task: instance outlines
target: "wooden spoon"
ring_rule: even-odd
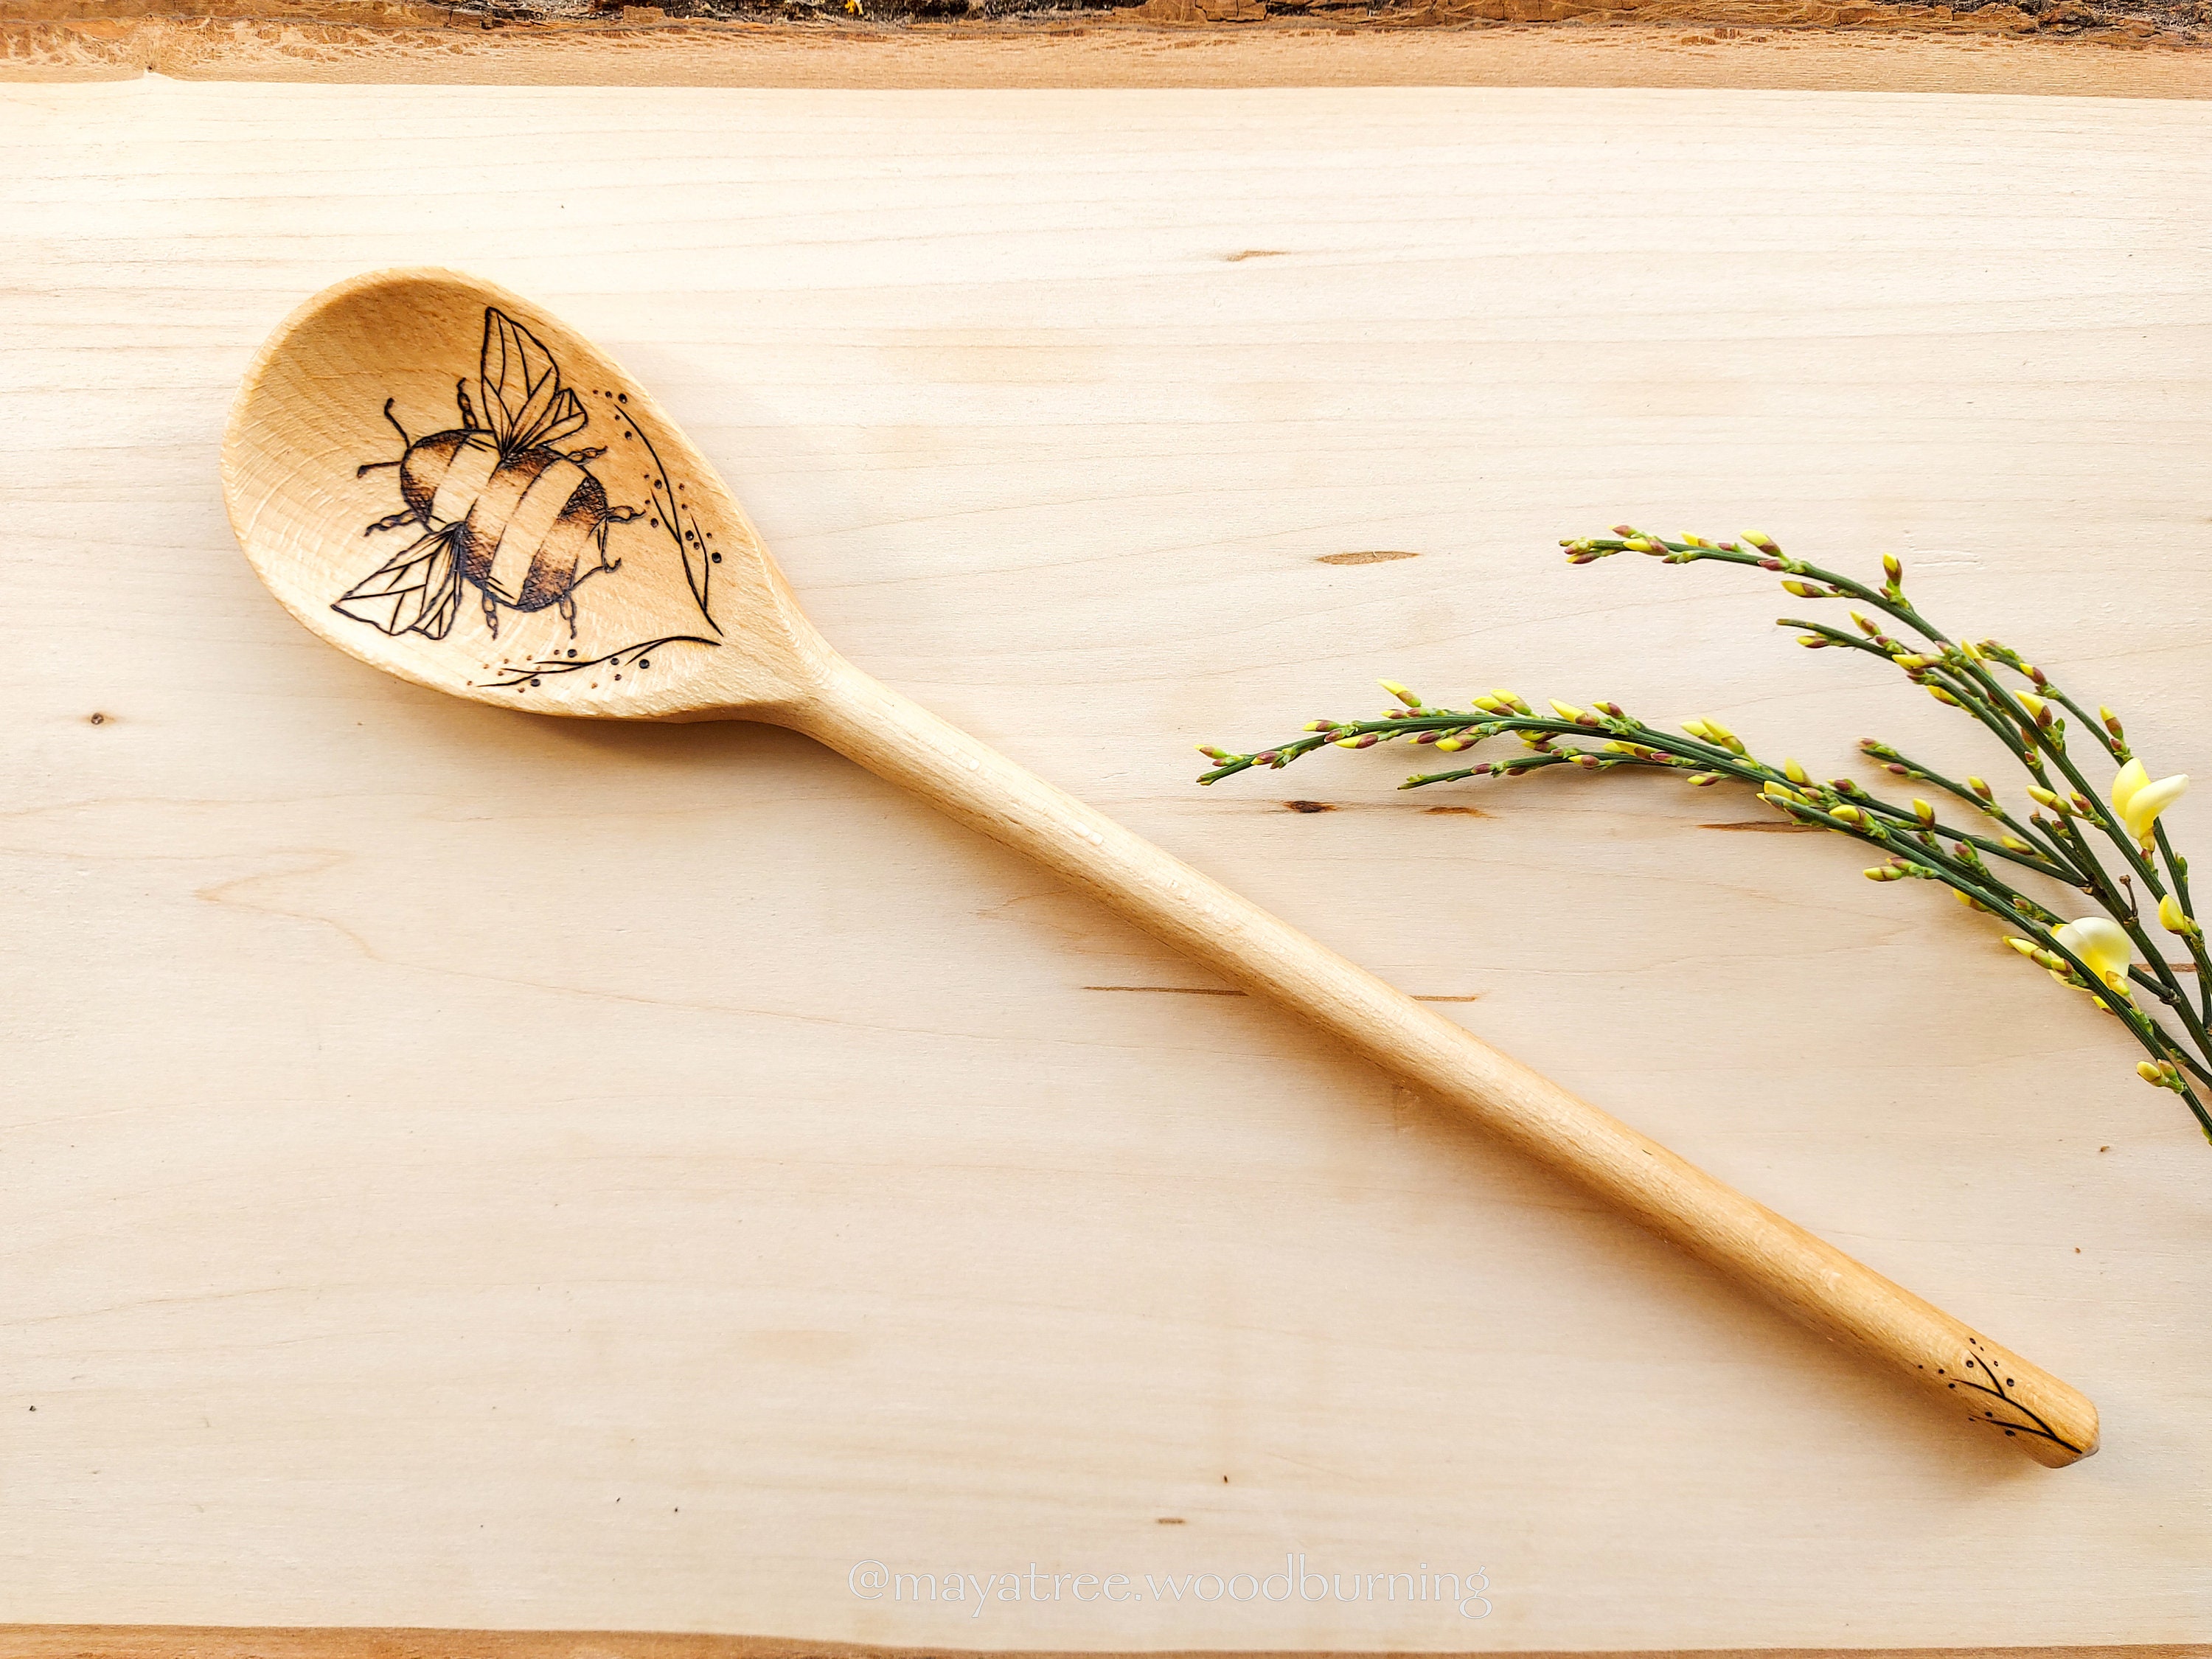
[[[2085,1396],[1581,1100],[884,687],[839,657],[811,626],[745,516],[711,467],[637,384],[587,341],[520,298],[457,272],[404,269],[365,275],[321,292],[287,318],[251,364],[226,434],[222,465],[231,523],[260,578],[307,628],[375,666],[441,691],[543,714],[661,720],[752,719],[802,731],[1085,889],[1149,931],[1255,993],[1270,996],[1429,1096],[1444,1102],[1811,1326],[1883,1360],[1966,1417],[2055,1468],[2096,1449],[2098,1414]]]

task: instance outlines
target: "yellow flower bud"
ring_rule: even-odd
[[[1925,688],[1935,699],[1947,705],[1954,707],[1962,707],[1959,700],[1942,686],[1930,684]]]
[[[1557,699],[1552,699],[1549,705],[1561,719],[1571,720],[1580,720],[1587,712],[1580,708]]]
[[[2165,1086],[2166,1079],[2162,1068],[2150,1060],[2138,1062],[2136,1068],[2139,1076],[2148,1082],[2158,1086]]]
[[[1400,683],[1389,680],[1382,680],[1377,683],[1401,702],[1409,708],[1420,708],[1423,705],[1422,699]]]
[[[1785,759],[1784,772],[1791,782],[1801,785],[1809,782],[1809,775],[1798,762],[1793,758]]]
[[[2018,693],[2018,701],[2039,726],[2050,726],[2052,718],[2046,705],[2043,700],[2030,693]]]
[[[2161,897],[2158,909],[2158,917],[2162,927],[2170,933],[2186,938],[2194,936],[2201,931],[2199,925],[2185,914],[2177,898],[2171,893]]]
[[[2004,942],[2021,955],[2033,960],[2039,953],[2039,947],[2033,942],[2026,939],[2014,936],[2007,936]]]

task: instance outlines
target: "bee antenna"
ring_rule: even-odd
[[[356,468],[356,477],[364,477],[368,471],[387,467],[394,467],[404,465],[402,459],[392,459],[362,465]]]
[[[388,397],[383,410],[384,416],[398,433],[404,445],[411,448],[413,441],[392,412],[397,398]]]

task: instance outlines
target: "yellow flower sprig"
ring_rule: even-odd
[[[1382,681],[1394,704],[1370,720],[1313,720],[1291,741],[1247,755],[1201,747],[1215,765],[1198,780],[1207,784],[1259,766],[1278,769],[1324,746],[1359,750],[1396,740],[1453,755],[1501,737],[1517,740],[1521,753],[1407,778],[1405,789],[1466,780],[1514,778],[1562,765],[1589,773],[1632,769],[1678,772],[1693,787],[1740,782],[1794,821],[1855,838],[1883,855],[1863,873],[1875,881],[1934,880],[2005,927],[2007,945],[2120,1019],[2149,1057],[2136,1068],[2144,1080],[2179,1095],[2212,1141],[2212,957],[2190,901],[2186,860],[2173,852],[2160,819],[2187,791],[2185,774],[2157,777],[2133,754],[2119,717],[2100,705],[2094,718],[2045,672],[1998,641],[1957,641],[1938,631],[1905,598],[1903,563],[1887,555],[1878,586],[1786,556],[1771,538],[1750,532],[1732,542],[1662,538],[1621,526],[1612,535],[1562,543],[1576,565],[1633,550],[1678,564],[1711,560],[1778,571],[1793,598],[1855,601],[1850,629],[1785,617],[1805,647],[1870,654],[1988,729],[2027,774],[2027,811],[2015,812],[1982,777],[1954,780],[1873,738],[1860,747],[1885,773],[1924,785],[1966,814],[1954,823],[1925,795],[1890,801],[1847,777],[1819,781],[1796,760],[1766,763],[1718,719],[1702,715],[1668,731],[1637,719],[1610,701],[1583,706],[1553,699],[1543,711],[1509,690],[1475,695],[1466,709],[1431,705],[1401,683]],[[2017,886],[2020,872],[2090,899],[2102,913],[2067,917]],[[2105,787],[2094,787],[2068,741],[2075,722],[2117,769]],[[2146,903],[2159,928],[2189,951],[2197,984],[2185,988],[2151,933]]]

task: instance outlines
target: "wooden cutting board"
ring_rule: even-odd
[[[0,775],[7,1157],[0,1161],[0,1618],[20,1622],[695,1630],[933,1648],[1581,1649],[2197,1643],[2211,1638],[2212,1152],[2109,1030],[1938,894],[1860,881],[1862,856],[1719,792],[1583,777],[1407,796],[1389,750],[1199,791],[1196,742],[1244,746],[1377,704],[1379,675],[1452,699],[1494,685],[1728,724],[1831,772],[1873,731],[1984,769],[1996,760],[1894,679],[1790,646],[1763,581],[1630,560],[1571,570],[1553,544],[1623,519],[1722,535],[1753,525],[1829,563],[1900,553],[1932,615],[2014,642],[2122,709],[2158,769],[2212,773],[2202,708],[2212,682],[2212,104],[2140,100],[1516,89],[933,93],[205,84],[11,86],[0,142],[9,623]],[[778,731],[563,726],[437,698],[341,658],[283,617],[237,556],[215,476],[221,422],[246,357],[288,307],[342,275],[394,262],[459,265],[538,298],[620,356],[726,471],[828,634],[864,666],[2094,1395],[2106,1449],[2057,1474],[1984,1441],[1033,872]],[[1255,1589],[1295,1562],[1366,1583],[1481,1574],[1486,1612],[1426,1594],[1309,1601]],[[1034,1568],[1059,1595],[942,1600],[943,1581]],[[2172,814],[2183,845],[2212,848],[2212,807]]]

